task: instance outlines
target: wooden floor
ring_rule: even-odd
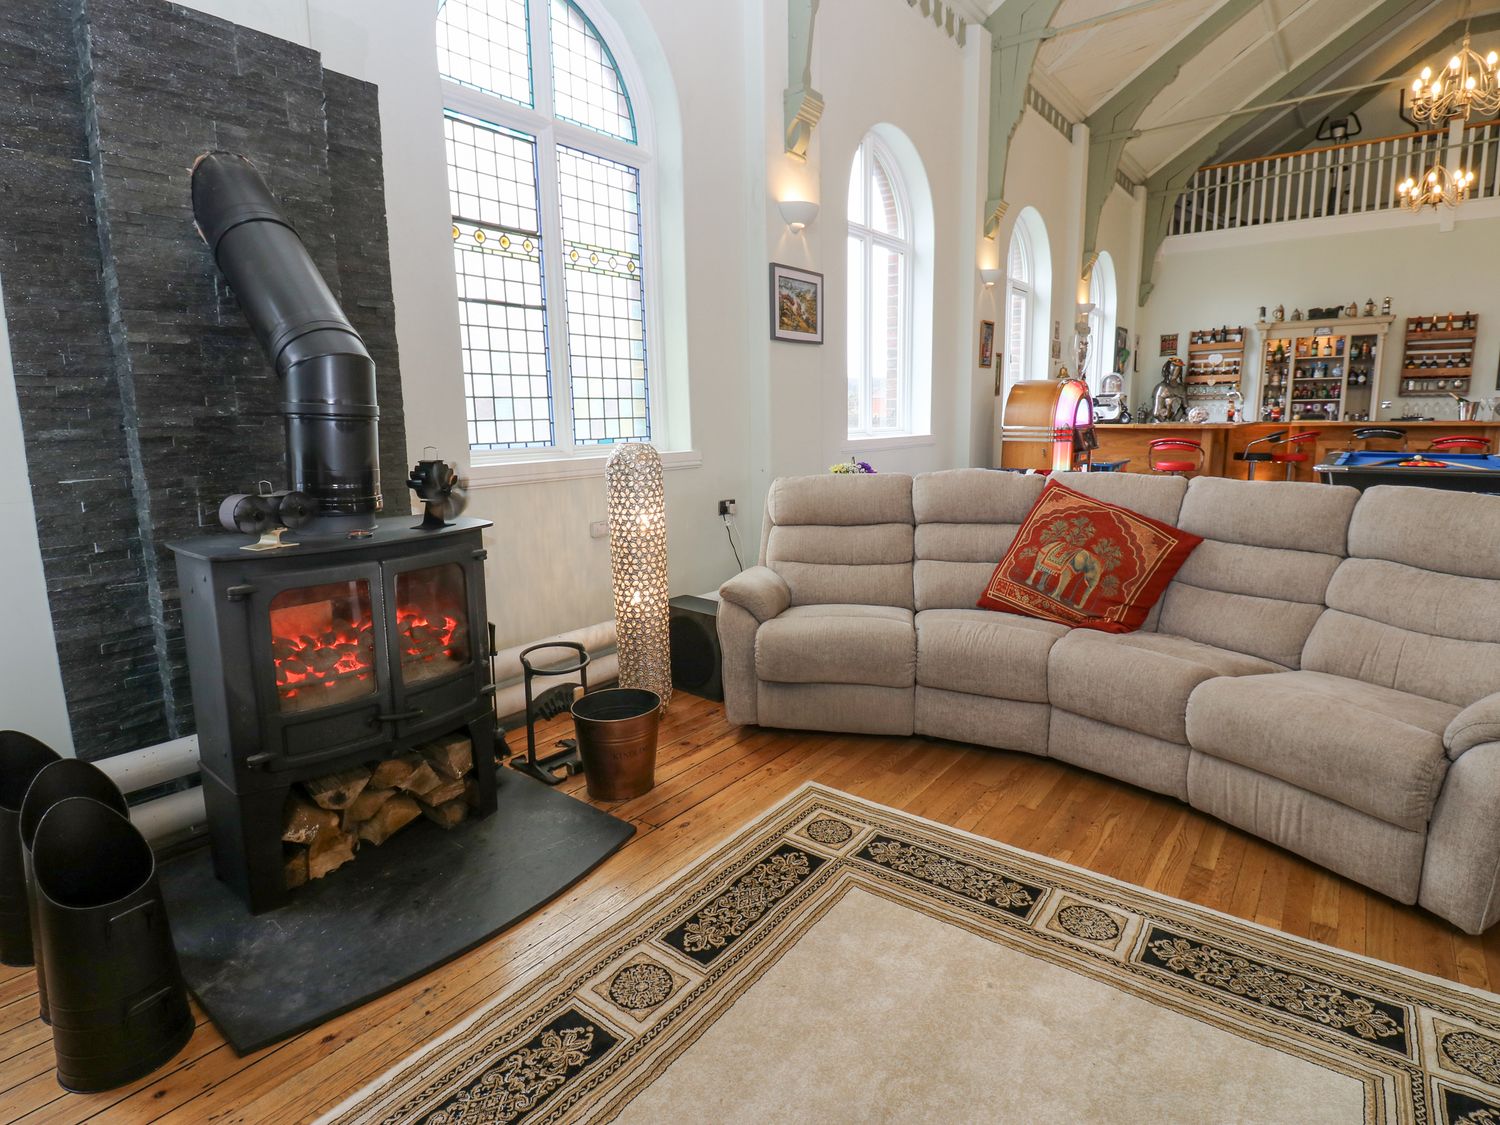
[[[608,922],[621,906],[672,874],[727,833],[809,780],[1293,933],[1483,988],[1500,986],[1500,926],[1483,939],[1463,935],[1425,912],[1401,906],[1170,800],[1049,760],[922,739],[777,732],[729,726],[717,704],[679,695],[665,723],[655,790],[611,810],[638,825],[633,841],[582,883],[524,923],[411,985],[293,1039],[239,1059],[202,1015],[191,1042],[173,1061],[146,1081],[100,1096],[65,1095],[54,1082],[49,1031],[37,1019],[31,971],[0,968],[0,1122],[274,1122],[309,1121],[484,1003],[518,976]],[[567,787],[582,796],[580,778]]]

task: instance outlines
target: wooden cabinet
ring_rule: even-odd
[[[1394,320],[1390,315],[1321,321],[1259,322],[1256,326],[1259,343],[1255,393],[1247,396],[1247,410],[1254,411],[1253,421],[1278,422],[1358,422],[1378,418],[1382,395],[1390,396],[1391,389],[1382,382],[1382,363],[1387,335]]]

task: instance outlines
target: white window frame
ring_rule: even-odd
[[[614,21],[587,0],[571,0],[590,22],[615,63],[629,101],[637,139],[635,144],[553,116],[550,0],[527,0],[533,108],[440,76],[443,109],[526,134],[535,143],[546,328],[549,346],[548,371],[555,445],[539,448],[500,450],[469,449],[471,487],[520,482],[533,482],[599,474],[613,447],[609,444],[582,445],[575,443],[557,149],[559,144],[634,168],[639,176],[643,311],[646,346],[649,441],[668,451],[667,399],[660,361],[654,351],[663,339],[659,302],[652,300],[652,288],[660,273],[656,172],[652,158],[654,134],[645,95],[645,80],[623,47],[623,35]],[[691,467],[702,463],[699,454],[680,450],[663,458],[668,467]]]
[[[914,352],[913,329],[917,249],[914,212],[899,161],[874,131],[865,136],[856,152],[858,173],[851,167],[851,177],[858,174],[865,203],[866,223],[862,224],[847,216],[847,237],[862,242],[865,286],[862,296],[861,341],[864,357],[859,406],[860,429],[847,429],[846,440],[856,443],[913,437]],[[875,246],[901,253],[901,307],[899,313],[901,341],[898,353],[898,396],[897,425],[889,428],[869,429],[872,380],[869,350],[870,306],[875,294],[871,266]],[[878,161],[893,189],[901,235],[895,236],[875,230],[871,224],[871,165]],[[848,300],[851,304],[856,296],[850,279]],[[845,345],[852,349],[857,341],[849,340]]]
[[[1018,221],[1012,231],[1011,244],[1007,247],[1006,262],[1005,333],[1004,342],[1005,365],[1004,384],[1007,391],[1016,382],[1026,378],[1025,369],[1031,357],[1036,297],[1034,282],[1036,267],[1035,249],[1029,231]],[[1026,265],[1026,277],[1016,277],[1011,272],[1011,264],[1019,240],[1021,256]],[[1019,325],[1015,324],[1017,297],[1020,301]]]
[[[1107,252],[1101,252],[1090,274],[1088,302],[1093,306],[1088,315],[1090,333],[1088,358],[1085,375],[1091,394],[1099,394],[1105,377],[1113,371],[1114,359],[1114,337],[1117,320],[1117,282],[1112,260]]]

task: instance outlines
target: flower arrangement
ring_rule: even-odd
[[[867,461],[859,460],[852,460],[848,462],[836,464],[830,467],[830,472],[838,474],[873,474],[877,471]]]

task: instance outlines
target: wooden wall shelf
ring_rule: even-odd
[[[1468,396],[1470,392],[1477,328],[1478,314],[1467,311],[1461,316],[1451,313],[1407,318],[1405,340],[1398,395],[1403,397]],[[1469,326],[1418,329],[1414,325],[1444,321],[1450,318],[1469,322]],[[1434,365],[1421,365],[1420,359],[1431,359]]]

